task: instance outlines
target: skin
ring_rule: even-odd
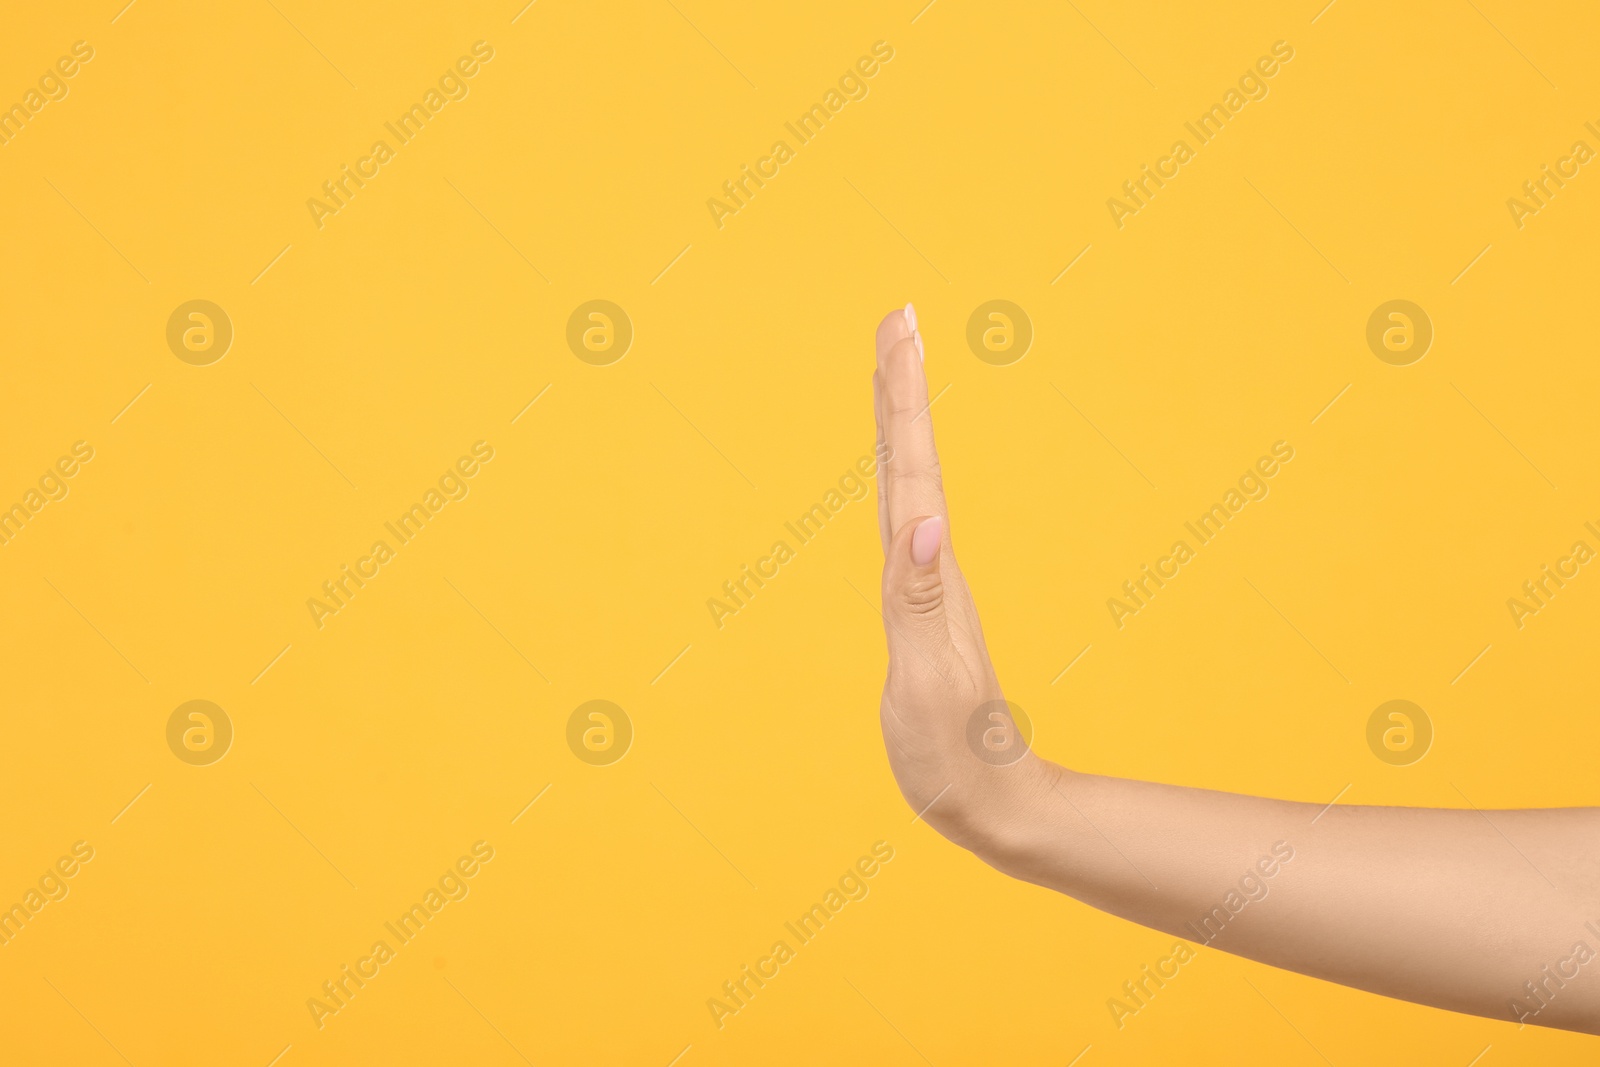
[[[923,346],[909,309],[889,313],[877,327],[874,390],[880,455],[890,456],[878,477],[880,530],[885,554],[882,595],[890,664],[879,713],[890,767],[908,804],[939,833],[999,870],[1148,927],[1268,964],[1379,994],[1480,1016],[1600,1035],[1600,809],[1465,810],[1308,804],[1080,773],[1040,757],[1019,740],[1003,700],[973,599],[954,555],[923,366]],[[976,712],[987,743],[969,744],[969,722]]]

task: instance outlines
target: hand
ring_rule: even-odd
[[[878,325],[874,384],[879,440],[879,513],[885,556],[882,595],[890,662],[879,715],[891,766],[906,801],[936,830],[1002,871],[1155,929],[1308,975],[1426,1004],[1520,1022],[1600,1034],[1600,977],[1557,982],[1551,973],[1595,958],[1589,939],[1600,935],[1593,908],[1600,892],[1600,808],[1494,811],[1352,806],[1285,801],[1073,772],[1034,755],[1018,737],[985,646],[976,610],[953,554],[915,314],[909,305]]]
[[[987,651],[973,600],[955,559],[933,431],[922,344],[911,305],[888,314],[877,328],[877,367],[873,378],[880,465],[878,484],[880,531],[885,553],[882,600],[890,663],[879,712],[890,764],[903,795],[930,825],[953,841],[976,852],[1003,851],[1022,814],[1051,788],[1053,767],[1027,750],[1010,716]]]

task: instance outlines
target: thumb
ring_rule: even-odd
[[[894,536],[886,553],[882,597],[891,657],[910,652],[935,665],[945,660],[950,641],[946,605],[946,588],[941,573],[941,559],[946,523],[941,515],[912,518]]]

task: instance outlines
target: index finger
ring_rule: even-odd
[[[927,382],[923,365],[923,345],[917,329],[914,309],[908,304],[904,310],[892,312],[880,322],[877,332],[878,373],[881,381],[881,412],[888,457],[879,473],[886,491],[891,535],[913,518],[947,514],[930,410]]]

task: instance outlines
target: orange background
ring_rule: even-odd
[[[1600,119],[1588,6],[1502,3],[1189,5],[727,2],[358,4],[113,0],[11,10],[0,40],[0,103],[18,100],[80,39],[95,53],[0,151],[5,379],[0,394],[0,507],[19,501],[77,440],[95,454],[0,552],[7,764],[0,904],[19,901],[78,840],[95,854],[0,952],[7,1061],[98,1064],[599,1063],[1133,1063],[1546,1064],[1592,1062],[1593,1040],[1401,1004],[1205,950],[1120,1030],[1106,1005],[1171,939],[996,874],[912,820],[885,767],[875,712],[884,667],[873,503],[850,503],[720,630],[705,606],[872,447],[871,328],[888,308],[917,303],[956,538],[1008,696],[1030,712],[1041,752],[1079,769],[1326,803],[1516,806],[1597,804],[1592,671],[1600,582],[1587,568],[1519,630],[1505,603],[1600,520],[1590,287],[1600,188],[1586,167],[1519,229],[1505,204]],[[1119,631],[1105,603],[1280,439],[1296,448],[1270,488]],[[706,1005],[879,840],[895,857],[720,1030]],[[1280,40],[1295,57],[1121,229],[1106,205]],[[306,1006],[480,840],[495,857],[320,1030]],[[306,605],[481,440],[495,456],[320,629]],[[307,205],[480,40],[494,57],[320,229]],[[720,229],[706,205],[882,40],[894,57]],[[1391,698],[1424,708],[1436,736],[1419,763],[1391,767],[1366,747],[1367,717]],[[1391,367],[1366,346],[1368,316],[1392,298],[1423,307],[1435,336],[1420,362]],[[968,317],[994,298],[1020,306],[1035,334],[1023,359],[995,367],[968,348]],[[190,766],[167,745],[168,718],[190,699],[220,706],[235,733],[221,761]],[[568,746],[568,717],[596,698],[621,707],[634,735],[621,761],[590,766]],[[168,348],[167,320],[191,299],[220,306],[234,334],[222,359],[196,367]],[[634,334],[620,360],[593,366],[567,346],[568,317],[591,299],[623,308]]]

